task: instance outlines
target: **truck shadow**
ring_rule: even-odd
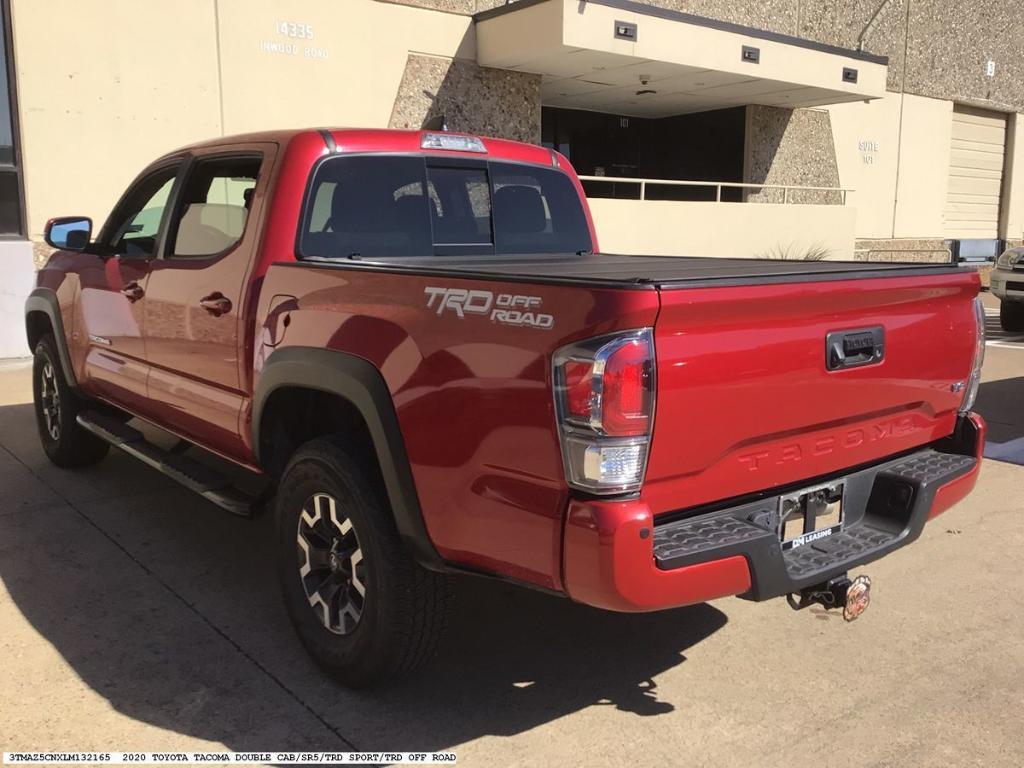
[[[390,734],[380,734],[378,744],[389,743],[396,737],[403,749],[419,749],[414,744],[455,745],[483,735],[512,736],[593,705],[610,706],[635,716],[658,716],[674,712],[677,704],[663,697],[653,677],[685,662],[685,651],[725,625],[726,615],[708,605],[657,614],[624,615],[601,612],[560,599],[486,581],[462,579],[457,585],[458,602],[445,646],[435,663],[420,675],[378,693],[360,694],[361,706],[380,713],[402,713],[391,721],[400,727]]]
[[[653,678],[685,661],[685,652],[727,624],[725,614],[708,605],[661,613],[631,615],[606,613],[551,596],[475,577],[456,578],[457,599],[445,644],[438,658],[418,676],[379,690],[351,692],[327,680],[300,648],[280,603],[272,556],[272,525],[268,517],[247,521],[231,517],[116,452],[95,468],[69,474],[49,466],[38,447],[31,405],[0,407],[0,577],[14,607],[42,638],[23,629],[8,639],[8,648],[27,658],[38,655],[37,643],[48,642],[82,681],[120,713],[153,726],[226,745],[230,749],[432,750],[450,748],[482,736],[509,736],[535,728],[591,706],[612,706],[633,716],[664,716],[683,703],[665,699]],[[24,503],[12,506],[2,500],[17,492]],[[43,732],[25,742],[47,741]]]

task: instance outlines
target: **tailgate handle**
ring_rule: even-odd
[[[830,332],[826,338],[826,369],[832,371],[877,363],[884,359],[884,328],[880,326],[870,328]]]

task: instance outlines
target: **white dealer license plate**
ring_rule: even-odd
[[[779,514],[780,520],[779,533],[782,549],[786,550],[805,545],[833,535],[842,529],[844,482],[840,481],[817,486],[780,497],[779,504]]]

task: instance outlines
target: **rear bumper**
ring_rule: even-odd
[[[687,516],[681,513],[669,522],[655,522],[649,508],[640,500],[616,501],[572,500],[565,528],[563,567],[566,592],[580,602],[616,611],[647,611],[687,605],[730,595],[762,600],[795,592],[872,561],[917,539],[926,522],[964,498],[976,484],[984,445],[985,423],[979,415],[960,418],[954,435],[918,452],[843,475],[846,485],[843,531],[784,553],[776,534],[779,496],[774,495],[711,512]]]

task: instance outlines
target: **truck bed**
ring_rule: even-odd
[[[392,399],[427,528],[442,558],[547,586],[559,584],[565,518],[564,464],[552,391],[554,354],[568,343],[641,328],[653,329],[656,405],[641,502],[654,521],[686,519],[699,512],[798,490],[921,450],[954,433],[975,354],[977,273],[951,266],[602,255],[538,255],[281,261],[270,268],[260,289],[262,354],[277,355],[290,348],[324,347],[367,360],[381,373]],[[540,301],[530,305],[552,319],[545,333],[507,323],[484,308],[462,313],[471,290]],[[882,359],[829,370],[829,334],[852,335],[883,330]],[[450,307],[431,300],[437,290],[463,294]]]
[[[367,259],[307,259],[290,265],[325,265],[339,268],[490,279],[603,287],[663,289],[798,282],[828,281],[890,276],[933,275],[959,272],[960,268],[951,264],[890,263],[843,261],[798,261],[745,258],[642,256],[596,253],[592,254],[549,254],[514,256],[469,256]]]

